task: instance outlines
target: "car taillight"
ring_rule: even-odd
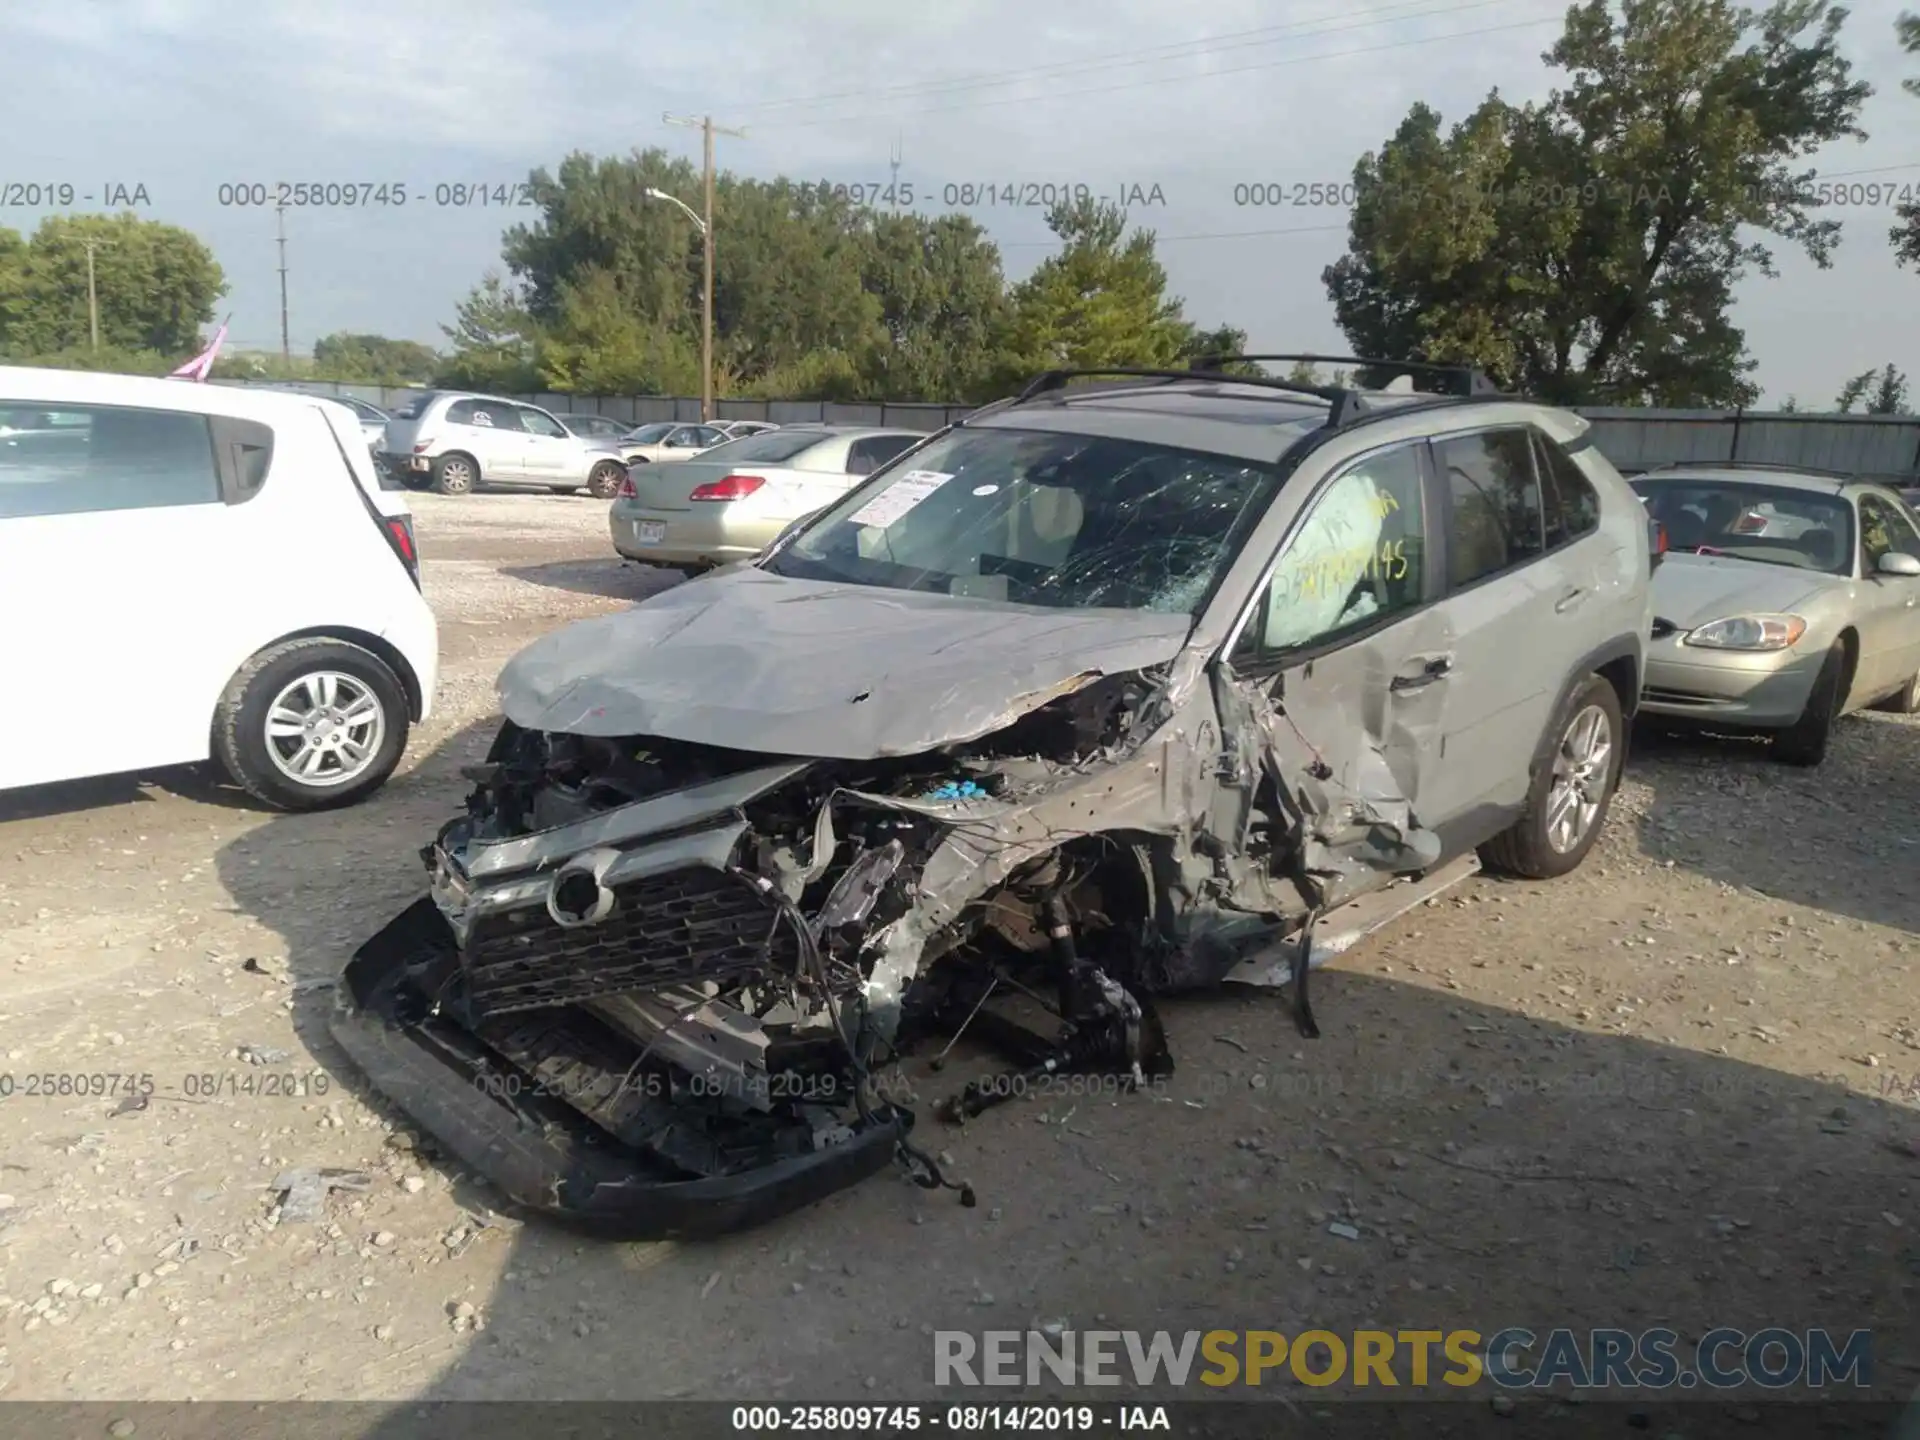
[[[417,442],[412,448],[413,453],[418,454],[426,453],[431,447],[431,442]]]
[[[637,492],[631,474],[629,472],[622,480],[617,492],[617,499],[637,499]]]
[[[1733,534],[1756,534],[1765,530],[1767,523],[1766,518],[1752,511],[1742,513],[1731,528]]]
[[[1649,516],[1650,568],[1658,568],[1669,548],[1669,540],[1666,526]]]
[[[387,516],[382,523],[390,545],[405,567],[417,589],[421,586],[420,569],[411,516]]]
[[[702,484],[695,488],[689,496],[689,501],[734,501],[750,496],[764,486],[765,480],[761,477],[738,475],[729,475],[719,480]]]

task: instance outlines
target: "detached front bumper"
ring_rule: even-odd
[[[561,1100],[541,1093],[541,1085],[457,1023],[431,1012],[431,1002],[408,982],[408,966],[455,943],[451,929],[431,899],[423,897],[360,947],[346,967],[331,1025],[334,1036],[370,1081],[463,1163],[520,1204],[625,1240],[706,1239],[762,1224],[852,1185],[886,1167],[912,1123],[911,1112],[880,1106],[841,1143],[739,1174],[704,1178],[688,1176],[646,1152],[628,1147]]]
[[[1828,647],[1803,645],[1788,653],[1719,652],[1684,645],[1678,634],[1652,643],[1648,648],[1646,676],[1639,708],[1642,714],[1728,726],[1773,729],[1792,725],[1804,712]]]

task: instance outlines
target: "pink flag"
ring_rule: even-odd
[[[204,351],[169,374],[169,378],[180,378],[204,383],[227,334],[227,325],[224,321],[216,332],[211,343]]]

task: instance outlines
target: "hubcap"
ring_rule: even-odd
[[[269,708],[265,725],[267,750],[278,770],[301,785],[323,788],[349,783],[365,771],[378,754],[385,736],[386,723],[382,702],[364,682],[340,672],[322,671],[299,677],[281,690]]]
[[[466,488],[470,480],[469,470],[465,463],[457,460],[446,463],[443,467],[443,475],[446,483],[453,488]]]
[[[1546,839],[1557,853],[1568,853],[1577,847],[1591,831],[1606,797],[1610,777],[1613,743],[1610,721],[1605,711],[1597,705],[1585,708],[1575,716],[1564,733],[1554,759],[1546,812]]]

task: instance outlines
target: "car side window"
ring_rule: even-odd
[[[0,399],[0,518],[221,504],[223,495],[211,424],[205,415],[171,411],[99,406],[49,406]]]
[[[512,408],[481,400],[463,400],[452,403],[445,415],[448,423],[486,428],[518,428],[517,419],[511,412]]]
[[[1266,658],[1369,627],[1382,617],[1415,608],[1423,601],[1426,577],[1425,514],[1419,445],[1409,444],[1381,451],[1354,464],[1318,494],[1281,556],[1249,628],[1252,639],[1236,647],[1236,657]]]
[[[1553,438],[1536,430],[1533,437],[1542,490],[1546,547],[1551,550],[1597,531],[1600,519],[1600,503],[1598,493],[1569,452]]]
[[[1893,506],[1872,495],[1863,495],[1859,502],[1861,540],[1865,574],[1873,575],[1883,555],[1902,552],[1920,560],[1920,533],[1916,533],[1911,523]]]
[[[1540,485],[1527,430],[1509,429],[1439,440],[1433,446],[1449,502],[1448,531],[1449,584],[1456,589],[1538,557],[1545,550],[1545,529]]]
[[[540,411],[527,407],[516,407],[521,427],[530,434],[553,438],[567,438],[567,431],[556,420]]]
[[[849,446],[846,473],[864,476],[872,473],[911,446],[914,437],[880,436],[856,440]]]

